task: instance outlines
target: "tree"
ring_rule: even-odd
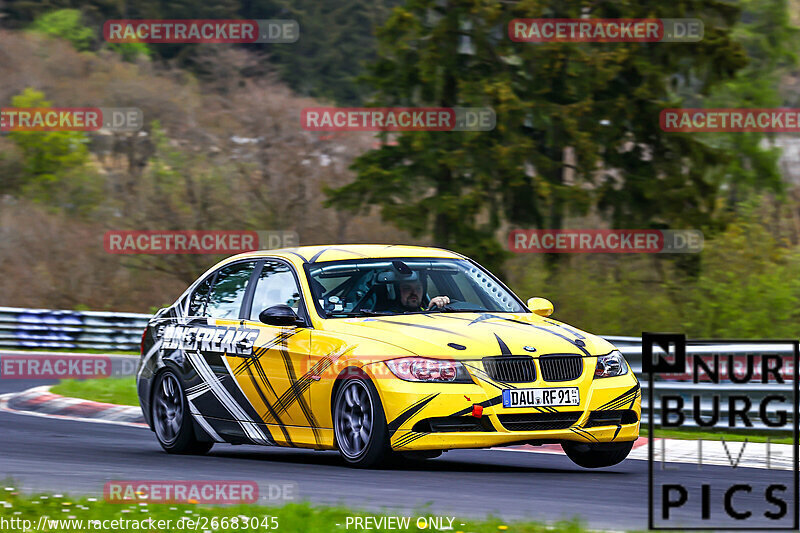
[[[13,131],[9,133],[9,139],[16,144],[22,155],[22,171],[18,182],[22,195],[41,203],[76,214],[86,214],[100,201],[102,191],[100,182],[89,164],[88,136],[85,132],[67,131],[37,132]],[[44,107],[51,107],[51,103],[45,99],[45,93],[29,88],[22,93],[12,98],[12,106],[21,108]]]
[[[280,73],[282,79],[301,95],[330,100],[343,105],[360,105],[369,93],[369,89],[357,83],[357,78],[364,72],[365,64],[375,59],[375,30],[387,20],[392,7],[400,4],[400,0],[329,0],[322,2],[315,0],[260,0],[244,6],[242,12],[245,18],[263,19],[270,18],[288,18],[298,20],[301,38],[296,43],[250,46],[252,50],[267,54]]]
[[[70,42],[77,51],[85,51],[89,50],[95,37],[95,32],[90,28],[83,24],[81,12],[76,9],[62,9],[45,13],[38,17],[31,26],[32,30],[56,37],[62,38]]]
[[[379,33],[379,59],[371,68],[370,82],[377,92],[375,104],[389,106],[491,106],[497,113],[497,129],[487,133],[418,132],[397,134],[395,143],[384,145],[356,160],[357,181],[330,193],[329,204],[357,211],[376,204],[385,219],[418,235],[431,235],[436,245],[458,248],[495,267],[505,258],[498,232],[509,225],[560,229],[568,215],[584,214],[598,201],[615,227],[705,227],[716,221],[719,194],[734,177],[727,171],[740,154],[726,146],[715,146],[694,135],[661,132],[658,117],[662,108],[677,107],[691,95],[701,95],[734,76],[747,62],[744,48],[733,40],[732,29],[739,15],[736,6],[709,0],[681,0],[667,4],[647,2],[598,2],[528,0],[516,3],[457,0],[414,0],[396,11]],[[506,36],[508,22],[515,18],[635,18],[676,17],[675,13],[704,20],[705,38],[697,43],[516,43]],[[679,95],[670,80],[689,80]]]

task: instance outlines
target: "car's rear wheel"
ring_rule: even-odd
[[[180,378],[172,370],[165,370],[156,377],[152,406],[152,419],[157,439],[164,450],[169,453],[180,454],[203,454],[209,451],[215,443],[200,441],[196,438],[190,414]]]
[[[600,443],[592,444],[573,442],[566,442],[562,443],[562,447],[568,457],[576,464],[585,468],[598,468],[612,466],[622,462],[629,454],[633,446],[633,441],[628,442],[616,443]]]
[[[334,427],[336,442],[341,455],[349,465],[361,468],[371,468],[384,463],[390,455],[388,426],[380,399],[374,385],[365,377],[347,378],[337,393],[334,405]]]

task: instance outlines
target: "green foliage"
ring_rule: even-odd
[[[610,335],[640,336],[642,331],[681,331],[691,338],[797,338],[800,313],[796,303],[800,300],[800,249],[774,238],[751,208],[742,208],[745,212],[730,223],[725,231],[705,242],[698,276],[686,276],[665,256],[627,257],[604,255],[572,257],[550,277],[545,276],[542,259],[535,257],[518,258],[510,263],[511,285],[522,297],[539,296],[551,299],[555,305],[555,317],[592,332]]]
[[[22,154],[21,173],[18,179],[23,196],[56,208],[62,208],[75,214],[84,214],[100,201],[102,194],[102,183],[89,165],[88,135],[84,132],[59,131],[47,132],[19,132],[15,131],[8,134],[9,139],[14,142]],[[24,108],[44,108],[51,107],[51,103],[45,99],[44,93],[27,87],[23,93],[12,98],[12,106]]]
[[[95,33],[93,29],[83,24],[81,12],[76,9],[63,9],[45,13],[37,17],[31,26],[32,30],[67,40],[79,51],[85,51],[89,50],[95,37]]]
[[[286,18],[297,20],[300,26],[300,38],[296,43],[271,45],[265,52],[269,54],[270,62],[276,65],[282,79],[299,94],[332,101],[342,105],[357,105],[363,102],[369,94],[369,88],[358,84],[357,79],[364,71],[365,64],[376,58],[376,43],[374,32],[388,18],[391,8],[400,4],[402,0],[329,0],[322,2],[315,0],[257,0],[243,9],[242,17],[255,19]]]
[[[431,236],[437,245],[464,250],[491,267],[501,264],[505,254],[495,236],[507,225],[561,229],[567,216],[586,214],[595,204],[614,227],[713,227],[719,220],[719,195],[731,183],[743,178],[730,172],[740,154],[726,145],[713,145],[695,135],[662,133],[658,119],[661,110],[708,91],[732,76],[747,63],[743,46],[732,40],[732,29],[739,15],[735,6],[714,1],[683,0],[666,4],[638,2],[593,4],[588,13],[593,18],[630,18],[688,16],[704,19],[706,38],[699,43],[553,43],[533,44],[512,42],[505,33],[510,18],[579,17],[586,14],[586,2],[529,0],[515,3],[465,0],[449,1],[417,0],[397,9],[378,33],[380,58],[371,68],[368,80],[376,91],[375,104],[389,106],[493,107],[497,116],[497,129],[482,133],[401,133],[391,143],[359,158],[353,167],[359,174],[355,183],[330,192],[330,204],[356,211],[377,204],[384,218],[418,236]],[[754,173],[774,168],[774,154],[762,155],[756,143],[750,151]],[[685,96],[677,97],[669,79],[686,80]]]
[[[119,54],[124,61],[135,61],[139,56],[150,57],[151,51],[146,43],[107,43],[108,48]]]
[[[716,85],[709,94],[689,94],[681,87],[676,87],[676,93],[687,100],[692,107],[720,108],[729,107],[772,108],[793,104],[778,93],[781,79],[797,61],[796,49],[800,45],[797,29],[790,24],[788,3],[784,0],[740,0],[737,5],[741,8],[740,22],[733,28],[733,37],[746,51],[748,63],[730,79]],[[722,206],[728,207],[735,205],[760,190],[770,190],[780,193],[783,189],[781,173],[778,167],[780,149],[761,145],[771,135],[752,133],[715,133],[692,134],[701,143],[723,153],[731,154],[726,163],[708,173],[712,181],[727,186]]]
[[[743,220],[731,224],[725,232],[707,245],[703,255],[703,271],[696,283],[684,312],[683,327],[696,337],[755,338],[797,338],[800,313],[796,303],[800,300],[800,250],[785,247],[784,243],[777,242],[761,224],[753,220]]]

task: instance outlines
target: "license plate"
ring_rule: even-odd
[[[524,407],[551,406],[576,406],[580,404],[579,395],[579,389],[576,387],[566,387],[562,388],[542,388],[520,389],[507,389],[502,391],[503,407],[509,408]]]

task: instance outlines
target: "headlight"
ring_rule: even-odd
[[[418,357],[405,357],[384,362],[395,376],[406,381],[446,383],[473,383],[465,367],[457,361],[433,359]]]
[[[628,372],[628,366],[622,354],[618,351],[614,351],[606,355],[598,356],[594,377],[599,378],[612,377],[624,375]]]

